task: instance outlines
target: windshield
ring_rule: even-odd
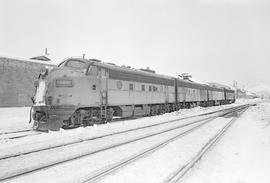
[[[70,60],[66,62],[65,66],[71,67],[79,69],[85,68],[86,63],[84,61],[76,60]]]

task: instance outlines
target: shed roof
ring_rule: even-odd
[[[30,58],[30,59],[35,60],[46,61],[50,61],[52,60],[48,57],[44,55],[40,55],[42,56],[38,56]]]

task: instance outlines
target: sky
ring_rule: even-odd
[[[172,76],[176,76],[185,72],[190,73],[194,78],[207,82],[214,82],[231,85],[235,79],[240,87],[246,87],[257,82],[264,82],[270,84],[270,1],[264,0],[86,0],[0,0],[0,55],[22,58],[28,58],[43,54],[46,47],[50,54],[62,58],[86,55],[87,58],[94,58],[119,65],[127,65],[136,68],[144,68],[149,67],[158,73]]]

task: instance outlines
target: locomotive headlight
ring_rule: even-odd
[[[73,85],[73,84],[72,80],[68,79],[57,79],[56,82],[56,87],[72,87]]]
[[[40,73],[42,76],[46,76],[48,73],[48,68],[46,68],[45,66],[40,69]]]

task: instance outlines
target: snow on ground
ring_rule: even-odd
[[[187,126],[186,127],[174,130],[175,131],[166,132],[157,136],[154,136],[138,141],[124,145],[111,149],[80,158],[75,161],[72,161],[57,165],[57,166],[27,175],[26,176],[11,180],[11,182],[56,182],[81,182],[99,171],[105,167],[109,167],[117,162],[122,161],[140,152],[143,152],[152,147],[185,131],[191,128]],[[52,151],[42,152],[43,156],[42,164],[49,161],[54,161],[58,159],[62,159],[75,154],[73,153],[80,153],[92,151],[99,149],[105,148],[116,143],[123,142],[129,139],[133,139],[139,136],[141,137],[149,130],[145,130],[145,132],[141,131],[127,133],[98,139],[77,145],[60,148]],[[11,165],[15,164],[22,165],[18,162],[23,162],[27,164],[27,168],[40,165],[40,161],[32,161],[36,156],[36,160],[40,160],[40,155],[36,154],[33,159],[33,154],[28,156],[15,158],[16,163],[14,163],[14,159],[6,161],[0,161],[0,177],[7,174],[22,169],[18,166],[14,167]],[[79,178],[82,181],[78,181]],[[25,168],[25,166],[21,168]]]
[[[223,137],[215,147],[205,155],[202,159],[185,178],[185,183],[253,183],[257,182],[262,183],[270,183],[270,176],[269,172],[270,168],[270,102],[259,103],[257,106],[251,108],[245,113],[241,119],[237,121],[227,133]]]
[[[7,108],[0,108],[0,132],[10,131],[14,130],[21,129],[31,128],[31,125],[29,125],[30,113],[30,107],[9,107]]]
[[[3,132],[16,130],[21,129],[28,129],[32,127],[32,124],[29,124],[30,111],[30,107],[10,107],[6,108],[0,108],[0,133]],[[176,112],[174,112],[167,114],[151,117],[151,119],[167,118],[168,117],[172,118],[175,117],[184,117],[190,115],[214,111],[240,104],[248,103],[251,101],[255,101],[257,100],[240,99],[238,100],[237,100],[235,104],[219,106],[209,107],[207,108],[197,107],[190,109],[182,109]],[[145,118],[141,118],[138,120],[145,120]],[[137,123],[137,120],[133,120],[136,121]],[[83,129],[82,127],[80,130]]]
[[[23,142],[20,138],[18,139],[9,139],[2,136],[0,138],[0,150],[13,147],[19,151],[22,147],[24,148],[28,147],[32,148],[34,143],[37,149],[38,148],[45,145],[49,146],[53,144],[61,143],[75,141],[82,139],[89,138],[106,134],[113,132],[121,131],[134,128],[139,126],[143,126],[158,123],[164,121],[172,120],[194,115],[201,114],[209,112],[227,108],[245,103],[254,102],[253,100],[238,101],[234,104],[219,106],[215,106],[206,108],[198,107],[190,109],[182,109],[178,111],[157,116],[147,117],[140,118],[132,120],[127,120],[109,123],[104,125],[96,125],[84,128],[84,127],[79,128],[70,130],[61,130],[57,132],[51,132],[33,136],[25,137],[23,138]],[[29,112],[30,108],[26,107],[20,108],[0,108],[0,132],[11,131],[17,129],[22,129],[31,128],[31,124],[29,124]]]
[[[103,125],[97,125],[89,127],[84,128],[80,128],[69,130],[61,130],[58,132],[52,132],[46,133],[39,135],[16,139],[9,140],[11,139],[0,138],[0,154],[6,150],[13,152],[17,151],[22,152],[28,148],[29,149],[37,148],[59,144],[85,139],[106,134],[113,132],[121,131],[141,126],[158,123],[165,121],[182,118],[185,117],[223,109],[242,104],[256,102],[256,100],[238,100],[235,104],[219,106],[217,106],[206,108],[197,107],[192,109],[183,109],[179,111],[157,116],[147,117],[131,120],[127,120],[110,123]],[[0,132],[9,131],[13,129],[31,128],[28,123],[29,113],[30,108],[0,108]],[[262,104],[261,110],[265,110],[263,114],[261,113],[256,114],[262,116],[265,115],[265,119],[269,121],[270,117],[268,119],[267,115],[270,114],[270,104],[268,105],[269,109],[265,108],[266,104]],[[235,139],[237,139],[237,135],[229,141],[236,143]],[[211,134],[210,132],[202,135],[204,136]],[[197,134],[197,138],[199,135],[201,138],[202,134]],[[179,147],[186,145],[188,144],[183,144]],[[256,111],[252,111],[255,115]],[[246,128],[244,125],[242,130]],[[260,153],[260,151],[256,151],[256,153]],[[197,183],[199,179],[194,181]],[[269,141],[264,142],[269,144]],[[265,168],[269,168],[267,165]],[[252,137],[248,139],[252,139]],[[246,139],[242,139],[243,141]]]
[[[194,115],[205,113],[222,109],[250,102],[256,102],[253,100],[244,100],[238,101],[234,104],[219,106],[210,107],[206,108],[198,107],[190,109],[182,109],[176,112],[169,113],[157,116],[147,117],[140,118],[132,120],[127,120],[109,123],[104,125],[96,125],[84,128],[84,127],[79,128],[70,130],[61,130],[57,132],[51,132],[22,138],[14,139],[9,139],[4,136],[0,136],[0,152],[4,152],[7,148],[12,152],[16,153],[18,151],[23,152],[27,149],[38,149],[42,147],[46,147],[54,145],[73,142],[78,141],[82,139],[87,139],[102,135],[108,134],[114,132],[126,130],[141,126],[158,123],[165,121],[172,120]],[[11,131],[15,129],[20,129],[31,128],[31,124],[28,123],[29,119],[29,112],[30,108],[23,107],[21,108],[0,108],[0,132]]]
[[[180,138],[173,141],[166,146],[155,152],[149,156],[147,156],[133,163],[106,177],[99,182],[106,183],[116,182],[119,183],[141,183],[145,182],[150,183],[163,182],[167,182],[168,176],[191,160],[211,138],[229,122],[233,118],[222,118],[224,117],[216,119],[194,131]]]

